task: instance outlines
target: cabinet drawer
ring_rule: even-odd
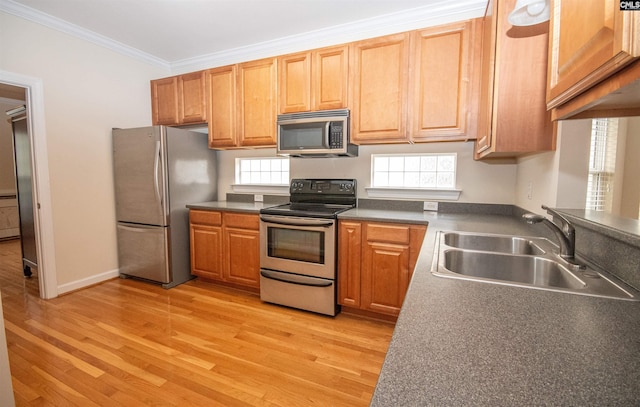
[[[225,227],[239,228],[244,229],[259,230],[259,219],[258,215],[249,214],[229,213],[224,213],[224,221]]]
[[[195,224],[207,225],[212,226],[220,226],[222,223],[222,216],[221,212],[206,211],[194,210],[190,210],[189,215],[190,223]]]
[[[409,244],[410,240],[410,229],[408,226],[387,224],[377,224],[369,223],[366,228],[366,238],[368,241],[385,242],[403,244]]]

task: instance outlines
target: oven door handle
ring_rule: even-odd
[[[328,287],[333,284],[333,280],[322,280],[314,278],[312,282],[310,278],[305,279],[303,282],[302,279],[297,279],[293,276],[289,278],[285,277],[278,273],[271,272],[267,270],[261,270],[260,273],[265,278],[287,283],[315,287]]]
[[[310,219],[304,219],[292,217],[290,218],[279,217],[277,218],[266,215],[261,215],[260,219],[264,222],[275,224],[291,226],[307,226],[326,227],[330,227],[334,225],[333,221],[320,220]]]

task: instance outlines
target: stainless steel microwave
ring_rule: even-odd
[[[348,108],[338,110],[331,110],[295,113],[278,115],[277,120],[277,154],[295,157],[325,157],[358,156],[358,146],[349,143],[350,117]]]

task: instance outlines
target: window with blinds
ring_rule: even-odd
[[[618,124],[618,119],[593,119],[592,124],[588,182],[586,202],[586,209],[601,211],[611,211],[612,205],[616,155]]]

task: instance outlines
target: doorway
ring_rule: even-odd
[[[28,126],[32,144],[33,181],[33,201],[36,208],[34,217],[37,253],[38,260],[37,281],[39,296],[44,299],[57,297],[58,293],[55,269],[55,255],[53,241],[53,230],[51,208],[51,200],[49,188],[48,159],[44,115],[44,102],[42,84],[40,79],[12,73],[0,70],[0,97],[16,99],[8,95],[15,95],[11,92],[22,90],[27,110]],[[18,277],[23,278],[19,272]]]

